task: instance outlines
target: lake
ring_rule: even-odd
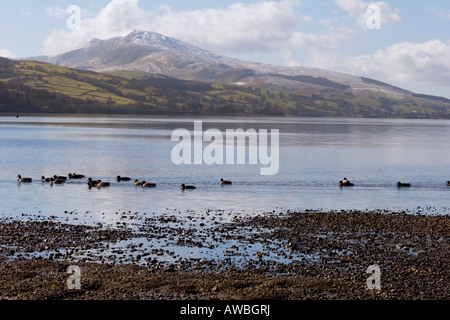
[[[450,120],[345,119],[315,118],[172,118],[124,117],[5,117],[0,117],[0,214],[5,217],[18,218],[30,215],[63,217],[69,213],[83,213],[86,218],[83,223],[95,223],[119,211],[152,213],[217,210],[251,214],[269,211],[304,210],[383,209],[431,214],[447,214],[450,207],[450,187],[445,186],[450,177]],[[175,165],[170,155],[178,142],[171,141],[172,132],[180,128],[194,133],[194,121],[202,121],[204,131],[211,129],[225,133],[227,129],[279,130],[279,169],[276,175],[261,175],[261,164],[187,164]],[[63,185],[52,185],[40,181],[40,176],[66,175],[70,173],[84,174],[87,178],[79,180],[69,180]],[[131,182],[115,182],[118,175],[156,183],[156,188],[135,187]],[[112,183],[109,188],[88,188],[85,180],[89,177]],[[340,188],[337,183],[345,177],[352,181],[356,186]],[[17,183],[17,174],[34,179],[32,183]],[[180,190],[180,183],[196,185],[196,190]],[[411,183],[411,188],[396,188],[397,181]],[[221,177],[234,183],[226,186],[218,185]]]

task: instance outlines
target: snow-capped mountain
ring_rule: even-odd
[[[390,95],[399,96],[411,95],[410,92],[381,82],[353,75],[339,73],[321,69],[301,67],[284,67],[245,61],[240,60],[216,54],[210,51],[196,47],[180,40],[157,33],[136,30],[124,37],[117,37],[105,40],[93,39],[83,48],[54,56],[45,56],[30,58],[28,59],[41,61],[73,68],[90,70],[100,72],[128,70],[156,73],[186,80],[198,80],[223,83],[234,83],[286,90],[318,90],[331,87],[349,90],[355,92],[366,89],[382,91]]]
[[[232,59],[217,55],[211,52],[188,44],[184,42],[158,33],[141,31],[134,31],[124,37],[117,37],[105,40],[93,39],[83,48],[61,54],[54,56],[46,56],[31,58],[32,59],[73,68],[86,69],[99,72],[123,70],[132,70],[157,73],[168,75],[179,74],[178,70],[201,63],[207,65],[222,63],[231,63]]]

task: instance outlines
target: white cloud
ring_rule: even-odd
[[[372,2],[365,2],[362,0],[333,0],[335,4],[350,15],[355,20],[357,24],[364,28],[367,28],[367,21],[371,14],[371,13],[366,12],[370,5],[374,5],[380,7],[381,19],[381,25],[395,24],[402,22],[403,19],[400,11],[392,7],[387,3],[382,1]]]
[[[132,0],[128,1],[122,0],[113,0],[95,16],[91,17],[85,17],[81,16],[80,27],[74,30],[62,29],[54,30],[45,38],[44,45],[47,54],[55,54],[71,50],[77,49],[85,45],[93,38],[99,38],[104,39],[119,36],[123,36],[134,29],[138,29],[139,25],[154,18],[151,14],[147,14],[138,8],[138,0]],[[58,16],[62,14],[61,8],[47,8],[48,15]],[[66,17],[69,18],[69,16],[66,12]]]
[[[0,47],[0,57],[9,58],[13,59],[18,57],[8,49],[1,49]]]
[[[27,18],[34,18],[35,16],[31,11],[25,10],[21,10],[21,14]]]
[[[332,19],[325,19],[320,21],[320,23],[323,27],[324,31],[320,33],[313,33],[293,32],[290,37],[285,43],[283,47],[283,53],[288,65],[295,66],[302,65],[297,56],[302,54],[306,56],[307,63],[303,65],[315,67],[321,67],[334,65],[337,58],[337,54],[339,47],[345,43],[349,42],[356,33],[355,30],[347,26],[337,26],[336,21]]]
[[[367,55],[355,57],[349,57],[340,63],[341,69],[356,74],[372,77],[396,84],[407,84],[413,82],[431,85],[448,87],[450,80],[450,41],[446,42],[437,39],[421,43],[404,42],[395,44],[384,49],[376,51],[373,55]]]
[[[372,54],[357,56],[340,56],[336,49],[339,44],[339,38],[330,34],[319,35],[315,34],[296,34],[292,40],[293,46],[308,48],[309,54],[303,65],[373,78],[388,83],[413,90],[422,90],[426,88],[429,92],[434,88],[442,95],[443,88],[449,88],[450,80],[450,40],[446,42],[439,39],[431,40],[419,43],[407,42],[396,43],[383,49],[378,50]],[[285,58],[289,61],[289,65],[300,65],[293,51],[285,51]]]
[[[304,23],[308,23],[312,21],[314,19],[310,16],[306,15],[302,17],[301,18]]]
[[[170,34],[197,45],[220,51],[236,52],[267,51],[289,39],[295,28],[302,21],[294,7],[295,3],[291,1],[276,2],[272,1],[247,4],[235,3],[224,9],[207,9],[188,12],[175,13],[159,17],[160,33]]]
[[[56,7],[46,7],[45,10],[46,14],[51,17],[60,19],[63,18],[68,18],[71,13],[68,13],[68,8],[62,8],[58,6]],[[90,11],[83,8],[79,8],[81,9],[81,16],[86,18],[87,17],[92,17],[93,15]],[[92,4],[88,6],[92,8]]]
[[[336,69],[342,66],[342,58],[339,54],[340,49],[351,42],[355,35],[362,30],[349,25],[341,20],[343,16],[339,16],[329,17],[319,20],[319,24],[323,27],[323,31],[313,33],[293,32],[290,37],[285,43],[283,53],[288,65],[303,65],[320,68]],[[357,25],[363,29],[367,29],[367,20],[372,14],[367,10],[371,4],[379,7],[381,12],[381,25],[383,25],[402,22],[402,17],[400,11],[393,8],[385,2],[380,1],[376,2],[365,2],[362,0],[332,0],[335,4],[348,14],[351,19],[355,21]],[[307,53],[307,57],[303,59],[304,63],[298,62],[298,52]]]
[[[46,9],[45,7],[45,12],[51,17],[61,18],[69,16],[68,15],[66,11],[68,11],[67,10],[60,7],[47,7]]]
[[[296,26],[300,23],[311,21],[310,17],[301,17],[294,8],[302,3],[298,0],[268,1],[253,3],[235,3],[225,8],[219,8],[188,11],[172,11],[169,6],[160,7],[157,13],[149,12],[139,9],[138,0],[112,0],[107,6],[100,10],[98,14],[92,17],[82,17],[80,28],[73,31],[65,29],[53,31],[46,39],[44,44],[47,54],[54,54],[82,47],[93,38],[99,38],[103,39],[118,36],[123,36],[135,29],[154,31],[186,41],[204,48],[224,53],[232,53],[270,50],[290,39]],[[46,12],[51,15],[58,15],[62,13],[60,9],[50,7]]]
[[[437,17],[444,20],[450,20],[450,11],[446,12],[444,10],[433,7],[429,7],[431,8],[427,8],[426,11],[428,11],[435,15]]]

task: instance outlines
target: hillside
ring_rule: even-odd
[[[159,74],[179,79],[202,81],[225,84],[237,84],[270,89],[320,94],[323,89],[336,88],[355,93],[366,90],[384,93],[395,98],[405,98],[411,96],[411,92],[385,83],[367,78],[320,69],[304,67],[286,67],[240,60],[217,54],[182,41],[158,33],[136,30],[123,37],[117,37],[109,39],[93,39],[82,48],[54,56],[47,56],[35,57],[30,59],[83,70],[89,70],[99,72],[124,71],[135,71]]]
[[[302,81],[317,82],[321,89],[312,93],[299,91],[275,90],[252,86],[177,79],[168,76],[136,71],[119,71],[104,73],[69,68],[42,62],[24,60],[16,61],[0,58],[0,113],[62,113],[87,114],[206,115],[260,115],[295,116],[362,117],[449,118],[450,100],[422,95],[409,96],[399,99],[380,91],[364,90],[354,92],[331,80],[318,77],[289,78],[290,81]]]

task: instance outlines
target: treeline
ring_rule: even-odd
[[[265,93],[258,88],[243,87],[238,91],[233,91],[230,87],[228,91],[209,92],[207,96],[198,92],[168,88],[158,89],[157,94],[136,97],[136,103],[118,106],[110,101],[104,102],[91,99],[77,99],[63,94],[51,92],[12,82],[6,83],[0,82],[0,113],[58,113],[81,114],[148,114],[162,115],[166,114],[181,115],[260,115],[283,116],[320,117],[373,117],[390,118],[394,117],[415,118],[449,118],[448,105],[438,105],[431,103],[419,106],[414,100],[406,101],[400,106],[397,101],[382,97],[377,97],[377,104],[354,103],[351,99],[343,97],[335,97],[326,99],[318,95],[302,95],[295,93],[285,93],[277,94],[271,91]],[[288,103],[294,107],[287,108],[282,104],[283,99]],[[221,97],[225,93],[230,93],[228,98]]]

